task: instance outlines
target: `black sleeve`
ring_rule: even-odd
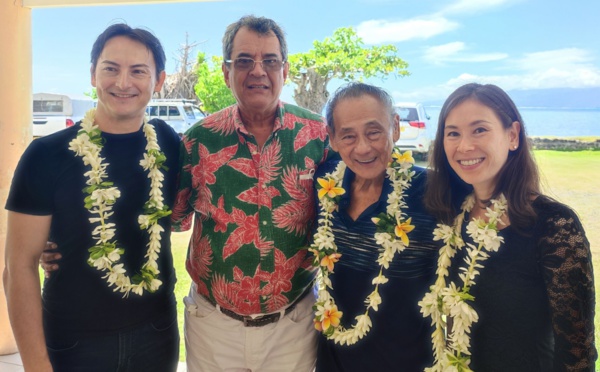
[[[55,186],[55,174],[52,170],[56,168],[50,165],[52,156],[45,143],[40,140],[34,140],[28,147],[22,156],[15,171],[6,205],[7,210],[34,215],[48,215],[52,214],[54,209],[53,200],[53,189]]]
[[[594,316],[595,298],[592,262],[590,247],[583,228],[575,212],[562,204],[551,202],[547,211],[539,215],[538,228],[538,247],[541,254],[541,266],[549,299],[551,318],[555,338],[554,371],[594,371],[597,354],[594,343]]]

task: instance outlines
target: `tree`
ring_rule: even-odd
[[[92,100],[96,100],[98,99],[97,95],[97,91],[95,87],[92,87],[91,91],[85,92],[83,94],[88,97],[92,99]]]
[[[352,27],[335,29],[333,36],[325,38],[323,42],[314,40],[313,47],[309,52],[293,54],[289,56],[290,71],[288,76],[290,81],[296,85],[293,96],[297,104],[315,112],[321,113],[329,97],[327,86],[330,81],[335,78],[347,81],[353,81],[373,77],[383,77],[393,74],[397,76],[405,76],[410,74],[407,70],[408,64],[396,55],[398,49],[392,45],[375,46],[365,49],[363,40],[358,36]]]
[[[222,62],[222,57],[214,56],[213,55],[209,63],[205,53],[200,52],[197,59],[196,70],[197,82],[195,86],[195,94],[199,97],[202,102],[204,110],[210,113],[213,113],[236,103],[236,101],[224,80],[223,73],[221,68]]]
[[[190,99],[198,101],[194,88],[197,81],[197,76],[195,72],[194,60],[190,60],[193,50],[197,45],[198,43],[189,44],[188,35],[186,32],[185,43],[179,49],[179,55],[177,59],[176,72],[167,76],[161,90],[158,94],[159,98],[175,99],[177,98]]]

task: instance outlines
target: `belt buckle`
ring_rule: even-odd
[[[249,316],[243,316],[242,321],[244,325],[244,327],[260,327],[268,324],[277,322],[280,318],[280,314],[278,313],[273,313],[275,314],[265,315],[257,318],[253,318]]]

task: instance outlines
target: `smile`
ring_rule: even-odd
[[[356,160],[357,163],[364,164],[368,164],[373,162],[377,159],[375,158],[371,158],[373,159],[363,160]]]
[[[111,93],[111,95],[112,95],[119,98],[131,98],[137,96],[134,94],[125,94]]]
[[[463,160],[459,160],[458,163],[464,166],[471,166],[482,162],[483,160],[483,158],[479,158],[477,159]]]
[[[268,86],[264,85],[249,85],[248,88],[251,89],[268,89]]]

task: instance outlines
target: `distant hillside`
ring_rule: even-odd
[[[525,90],[516,90],[508,92],[511,97],[519,107],[541,107],[564,108],[600,108],[600,88],[582,88],[578,89],[572,88],[555,88],[553,89]]]
[[[600,109],[600,87],[595,88],[561,88],[528,90],[514,90],[508,92],[518,107],[535,107],[589,109],[591,108]],[[441,106],[443,101],[436,100],[425,102],[425,106]]]

